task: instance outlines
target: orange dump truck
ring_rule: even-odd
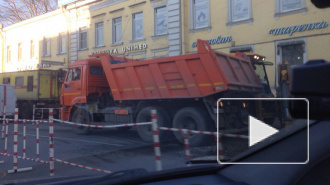
[[[216,125],[216,101],[222,97],[255,97],[263,91],[263,87],[249,60],[212,50],[206,41],[198,40],[198,53],[145,60],[135,60],[112,56],[105,53],[94,54],[87,59],[77,61],[71,64],[62,87],[61,103],[63,106],[61,111],[62,119],[76,122],[92,124],[119,124],[150,121],[150,109],[157,109],[159,125],[169,127],[184,128],[196,130],[214,130]],[[143,140],[152,141],[152,131],[149,126],[140,126],[136,129]],[[190,145],[199,145],[208,139],[205,135],[191,135]],[[229,118],[238,113],[234,106],[242,106],[236,105],[226,106],[227,110],[218,112],[226,112]],[[83,127],[75,127],[74,131],[79,134],[86,134],[90,132],[89,128]],[[169,137],[170,132],[160,132],[161,140]],[[177,140],[182,140],[182,133],[174,133]]]

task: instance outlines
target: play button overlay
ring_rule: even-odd
[[[307,99],[303,98],[222,98],[217,101],[214,113],[217,114],[217,161],[221,164],[306,164],[309,159],[309,103]],[[299,119],[295,119],[293,115],[300,114]]]
[[[250,147],[263,140],[279,132],[278,131],[278,130],[268,125],[252,116],[249,116],[249,147]]]

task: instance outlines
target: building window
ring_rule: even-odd
[[[209,0],[191,0],[191,29],[195,29],[206,28],[210,27],[210,15]]]
[[[31,59],[35,58],[36,56],[36,42],[32,40],[31,43],[30,50],[31,54],[30,52]]]
[[[245,23],[247,22],[252,23],[252,15],[251,0],[228,0],[228,21],[227,26],[230,26],[236,24]]]
[[[27,91],[29,92],[33,91],[33,76],[28,76],[27,81]]]
[[[85,49],[87,49],[87,28],[85,27],[81,28],[79,30],[79,48],[80,50]]]
[[[95,26],[95,46],[97,47],[104,46],[104,37],[103,22],[98,22],[100,23],[96,23]]]
[[[3,80],[3,84],[10,84],[10,78],[8,77],[4,77]]]
[[[122,41],[122,18],[120,17],[118,18],[113,19],[113,23],[112,30],[113,36],[112,41],[113,39],[113,44],[121,43]]]
[[[51,46],[50,42],[50,38],[44,38],[43,41],[43,56],[50,56],[50,46]]]
[[[22,77],[16,77],[15,80],[15,86],[23,86],[24,84],[24,77],[20,76]]]
[[[58,42],[58,54],[62,54],[66,53],[66,33],[61,33],[60,35],[59,33]]]
[[[143,14],[142,12],[140,13],[133,14],[133,40],[143,39]]]
[[[7,63],[11,62],[11,46],[7,46]]]
[[[23,45],[24,44],[20,43],[18,45],[18,61],[22,61],[23,59]]]
[[[298,38],[296,39],[292,39],[288,40],[278,41],[275,42],[276,48],[276,63],[277,65],[275,65],[276,69],[276,84],[279,85],[278,79],[278,64],[281,63],[288,63],[288,64],[290,68],[299,65],[301,65],[307,62],[307,50],[306,43],[307,39],[305,38]]]
[[[155,35],[163,35],[168,33],[168,21],[167,8],[166,6],[164,7],[156,8],[155,11]]]
[[[277,18],[280,16],[289,14],[300,13],[306,13],[307,9],[306,7],[305,0],[276,0],[276,10],[275,17]]]

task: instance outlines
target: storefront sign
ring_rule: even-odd
[[[143,50],[147,49],[147,44],[137,44],[135,45],[123,46],[121,49],[121,51],[125,53],[126,52],[136,51],[139,50]],[[116,48],[113,49],[105,50],[93,52],[91,52],[91,55],[101,53],[106,53],[110,55],[114,54],[118,54],[118,49]]]
[[[328,25],[329,24],[325,21],[321,21],[323,22],[319,22],[306,24],[299,25],[286,27],[278,28],[273,29],[269,31],[269,34],[277,35],[288,34],[291,36],[292,36],[292,34],[298,31],[298,32],[302,32],[311,30],[316,29],[323,29],[327,27]]]
[[[213,39],[207,40],[210,45],[220,44],[227,43],[232,41],[232,37],[231,36],[225,37],[218,36],[217,38]],[[197,46],[197,42],[193,42],[192,44],[192,48],[198,47]]]
[[[49,68],[55,66],[62,66],[65,64],[62,62],[55,61],[41,60],[41,63],[36,63],[39,61],[35,60],[31,60],[33,61],[26,61],[26,63],[25,64],[21,64],[21,62],[16,63],[16,70],[19,71],[37,70],[38,69]]]

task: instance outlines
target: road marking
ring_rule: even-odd
[[[54,137],[54,139],[63,140],[69,140],[83,142],[91,143],[100,144],[114,146],[123,146],[125,145],[117,144],[112,144],[100,142],[96,142],[84,140],[74,139],[68,138],[64,138]],[[30,134],[26,134],[26,136],[35,136],[37,135]],[[47,138],[50,136],[38,136],[41,137]],[[20,133],[19,133],[20,135],[22,134]]]

